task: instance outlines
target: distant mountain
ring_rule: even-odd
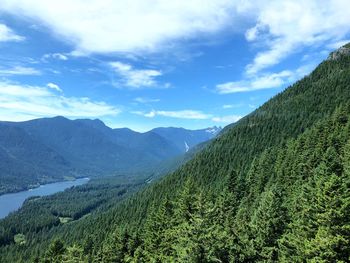
[[[198,130],[188,130],[181,128],[167,127],[169,128],[156,128],[151,131],[167,139],[172,141],[180,151],[184,153],[190,151],[188,150],[198,144],[211,139],[215,137],[222,129],[215,126],[210,128]]]
[[[102,121],[85,119],[71,120],[61,117],[45,118],[22,122],[0,122],[0,194],[9,191],[18,191],[39,183],[43,183],[81,176],[96,176],[108,174],[126,174],[135,175],[139,173],[146,173],[161,162],[186,152],[185,144],[190,148],[199,143],[213,138],[219,129],[215,127],[205,130],[192,131],[178,128],[161,128],[143,133],[136,132],[126,128],[118,129],[112,129],[106,126]]]
[[[48,182],[61,179],[68,174],[71,169],[69,162],[59,154],[50,148],[32,137],[22,129],[17,127],[0,123],[0,194],[6,192],[18,191],[35,185],[39,182]]]

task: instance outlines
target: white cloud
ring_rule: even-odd
[[[147,1],[137,0],[102,1],[98,0],[53,1],[39,0],[2,0],[0,10],[18,16],[32,19],[34,23],[42,24],[49,28],[57,38],[65,40],[74,46],[75,50],[71,55],[84,55],[92,53],[122,53],[143,55],[147,52],[158,52],[164,50],[174,50],[178,43],[228,30],[236,29],[245,31],[246,39],[255,46],[259,48],[252,62],[246,68],[248,74],[253,74],[277,64],[294,52],[308,46],[315,46],[343,40],[350,31],[350,8],[348,8],[348,0],[331,0],[327,1],[309,0],[304,1],[284,0],[239,1],[227,0],[203,0],[169,1],[151,0]]]
[[[172,118],[186,119],[201,120],[210,120],[214,122],[229,124],[227,123],[233,123],[237,121],[243,117],[238,115],[216,116],[211,115],[213,114],[208,114],[201,111],[193,110],[189,110],[169,111],[153,110],[149,112],[136,111],[132,112],[132,113],[143,116],[149,118],[153,118],[157,116],[167,117]]]
[[[258,24],[253,27],[248,29],[245,33],[245,37],[247,41],[253,41],[257,39],[259,30],[259,24]]]
[[[59,60],[63,60],[64,61],[68,60],[68,59],[67,55],[66,55],[62,53],[51,53],[43,55],[43,60],[46,60],[51,58]]]
[[[141,115],[145,117],[152,118],[158,116],[168,117],[172,118],[189,119],[194,119],[201,120],[208,119],[212,117],[212,115],[203,113],[204,112],[193,110],[187,110],[171,111],[153,110],[147,113],[138,111],[134,111],[133,113],[136,114]]]
[[[214,117],[213,116],[212,121],[216,122],[225,123],[234,123],[241,119],[242,117],[243,116],[235,115],[229,115],[225,116],[219,117]]]
[[[4,76],[15,75],[40,75],[41,73],[42,72],[38,70],[31,67],[15,66],[11,68],[1,68],[0,71],[0,75]]]
[[[253,60],[246,68],[247,74],[254,74],[279,63],[291,54],[305,47],[327,44],[342,41],[350,31],[350,8],[348,8],[348,0],[331,0],[327,1],[309,0],[305,1],[283,0],[240,1],[224,0],[190,0],[186,1],[134,0],[107,1],[93,0],[88,1],[80,0],[71,1],[67,0],[56,1],[34,0],[2,0],[0,10],[17,16],[29,18],[48,27],[58,38],[73,44],[75,51],[71,54],[82,55],[93,53],[131,53],[143,55],[147,52],[157,52],[170,49],[180,42],[214,34],[226,30],[237,29],[245,31],[246,39],[255,46],[259,48]],[[255,23],[249,28],[245,28],[252,22]]]
[[[226,94],[242,92],[247,92],[266,89],[277,88],[289,85],[301,78],[305,77],[307,75],[316,67],[317,63],[315,62],[311,62],[301,66],[294,70],[284,70],[280,72],[274,73],[268,73],[258,74],[254,76],[247,75],[249,76],[243,80],[239,81],[235,81],[223,83],[216,85],[216,92],[220,94]]]
[[[149,118],[153,118],[159,116],[173,118],[185,119],[200,120],[210,120],[214,122],[222,123],[226,124],[235,122],[242,118],[242,116],[237,115],[215,116],[211,115],[213,114],[208,114],[201,111],[195,110],[189,110],[167,111],[157,110],[153,110],[149,112],[137,111],[133,111],[132,113],[143,116]]]
[[[149,103],[158,102],[161,100],[159,99],[154,99],[142,97],[138,97],[133,100],[136,102],[145,104]]]
[[[25,38],[14,33],[10,28],[3,24],[0,24],[0,42],[13,41],[17,41],[15,42],[22,41],[25,39]]]
[[[123,63],[118,61],[116,62],[111,62],[110,65],[114,70],[117,74],[121,76],[123,80],[123,84],[131,88],[135,88],[154,87],[159,85],[155,79],[163,74],[162,73],[162,72],[158,70],[150,69],[135,69],[129,64]]]
[[[10,121],[22,121],[35,118],[46,117],[61,115],[68,117],[91,118],[96,118],[106,116],[115,116],[121,111],[117,108],[104,102],[96,101],[92,101],[91,99],[82,97],[67,97],[56,93],[50,88],[17,84],[1,81],[0,84],[0,119]]]
[[[224,109],[226,109],[239,108],[245,105],[243,103],[239,103],[237,104],[226,104],[221,107]]]
[[[194,38],[200,35],[214,33],[219,31],[232,22],[232,16],[234,15],[236,6],[235,2],[230,0],[209,0],[167,1],[151,0],[147,1],[137,0],[104,1],[96,0],[85,1],[81,0],[72,1],[68,0],[55,1],[37,0],[2,0],[0,10],[24,17],[28,17],[46,25],[50,29],[59,37],[75,45],[78,52],[85,53],[97,52],[101,53],[118,52],[135,52],[156,51],[174,41]]]
[[[347,40],[342,40],[334,42],[331,43],[327,45],[327,48],[332,49],[337,49],[343,46],[348,43],[350,43],[350,39],[345,39]]]
[[[245,92],[257,90],[274,88],[279,87],[286,83],[292,82],[296,75],[292,72],[286,70],[278,73],[267,74],[259,77],[255,77],[251,79],[241,81],[229,82],[224,83],[216,85],[216,91],[221,94],[227,94],[232,93]]]
[[[50,83],[47,84],[47,87],[54,90],[61,92],[62,92],[62,89],[56,84],[50,82]]]
[[[256,20],[256,24],[246,31],[246,39],[258,43],[265,46],[263,50],[257,53],[252,63],[247,66],[247,74],[254,74],[271,66],[278,64],[292,53],[297,51],[301,48],[309,46],[316,46],[331,41],[341,41],[350,31],[350,13],[349,2],[346,0],[340,0],[320,1],[314,0],[302,1],[286,0],[284,1],[274,0],[272,1],[262,1],[256,2],[255,9],[251,9],[255,14]]]
[[[228,109],[233,108],[233,105],[223,105],[222,108],[224,109]]]

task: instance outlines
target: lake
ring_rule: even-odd
[[[17,210],[21,207],[23,203],[28,197],[35,196],[44,196],[53,194],[64,190],[73,186],[76,186],[84,184],[88,182],[90,178],[82,178],[72,181],[65,181],[53,183],[42,185],[40,187],[28,190],[15,193],[0,195],[0,219],[6,217],[9,213]]]

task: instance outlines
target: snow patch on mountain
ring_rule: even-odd
[[[210,128],[206,129],[206,132],[211,134],[215,136],[216,135],[220,132],[222,128],[220,127],[215,126],[213,127],[208,127]]]
[[[185,152],[188,152],[189,148],[190,148],[185,140],[184,144],[185,142]]]

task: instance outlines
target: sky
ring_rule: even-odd
[[[190,129],[197,129],[215,126],[224,126],[237,121],[292,84],[308,74],[335,49],[350,41],[350,10],[348,0],[305,1],[285,0],[256,1],[212,0],[59,0],[0,0],[0,121],[20,121],[61,115],[71,119],[85,118],[100,119],[113,128],[128,127],[137,131],[146,131],[156,127],[182,127]]]

